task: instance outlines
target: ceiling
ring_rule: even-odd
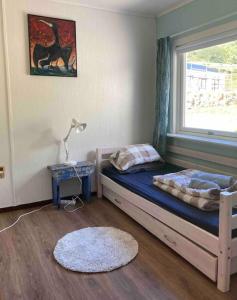
[[[63,0],[63,2],[75,3],[76,4],[88,7],[92,7],[100,9],[110,10],[120,12],[124,12],[141,15],[148,16],[156,16],[167,12],[193,1],[194,0]]]

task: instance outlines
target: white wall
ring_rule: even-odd
[[[6,174],[4,179],[0,179],[0,206],[2,207],[7,206],[12,204],[13,197],[12,192],[11,168],[10,157],[10,149],[8,121],[7,97],[5,74],[4,52],[3,41],[4,40],[3,35],[2,26],[3,28],[2,12],[2,8],[0,4],[0,165],[5,167]]]
[[[6,8],[6,30],[8,54],[9,78],[11,89],[9,101],[11,103],[12,117],[10,121],[12,125],[13,174],[16,198],[15,205],[43,200],[51,198],[51,184],[49,175],[46,169],[47,165],[56,163],[63,158],[61,140],[65,135],[72,117],[77,117],[81,121],[89,123],[87,130],[79,135],[73,135],[70,143],[72,158],[80,160],[93,159],[96,147],[104,145],[116,145],[151,141],[153,121],[153,112],[155,92],[155,54],[156,24],[154,19],[126,15],[63,4],[56,1],[18,0],[3,0]],[[41,77],[29,75],[28,38],[26,13],[76,20],[77,34],[78,78]],[[3,130],[4,150],[5,156],[0,151],[0,162],[9,167],[9,142],[7,137],[6,104],[6,98],[3,93],[0,104],[3,117]],[[3,201],[4,191],[0,185],[0,207],[14,204],[11,200]],[[65,193],[71,194],[75,188],[68,184],[65,188]],[[2,75],[2,51],[0,47],[0,66]],[[1,81],[1,87],[6,83]]]

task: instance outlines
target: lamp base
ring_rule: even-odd
[[[72,161],[74,160],[70,161],[66,161],[65,160],[64,165],[72,166],[76,166],[77,165],[77,161]]]

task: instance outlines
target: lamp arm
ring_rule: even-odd
[[[64,140],[64,145],[66,156],[66,163],[68,161],[69,157],[69,150],[67,141]]]
[[[64,141],[64,145],[66,156],[66,161],[68,161],[69,157],[69,149],[68,144],[67,142],[70,136],[72,130],[74,126],[72,125],[71,125],[69,130],[66,136],[63,140]]]
[[[68,139],[74,126],[71,125],[71,126],[66,136],[63,140],[65,141],[63,142],[67,142]]]

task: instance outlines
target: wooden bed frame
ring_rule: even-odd
[[[230,280],[231,274],[237,273],[237,238],[232,238],[232,230],[237,228],[237,215],[232,216],[232,208],[237,205],[237,192],[231,193],[223,192],[221,195],[219,215],[219,237],[212,234],[179,217],[125,188],[101,173],[102,167],[108,163],[108,156],[121,148],[98,148],[96,152],[97,172],[97,194],[99,199],[104,196],[162,241],[192,264],[212,280],[217,283],[217,288],[223,292],[227,292],[230,288]]]

